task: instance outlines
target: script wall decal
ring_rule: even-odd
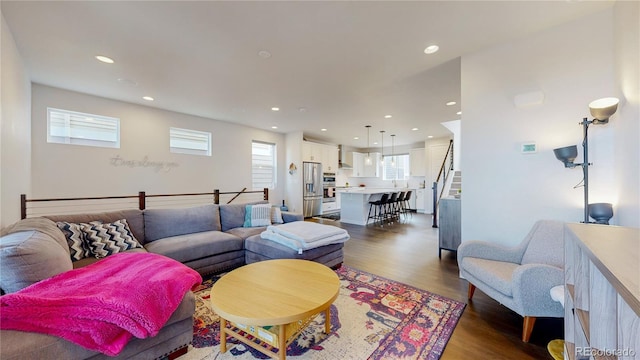
[[[141,160],[130,160],[123,158],[119,155],[110,158],[109,162],[111,166],[119,167],[138,168],[150,168],[157,172],[168,172],[172,169],[180,166],[180,164],[176,162],[164,161],[158,161],[150,160],[146,154]]]

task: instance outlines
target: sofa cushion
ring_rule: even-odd
[[[126,219],[122,219],[111,223],[96,223],[84,224],[80,227],[85,234],[85,238],[92,255],[97,258],[101,258],[131,249],[142,248],[142,245],[136,240],[128,226]]]
[[[245,217],[243,227],[262,227],[271,225],[271,205],[267,204],[257,204],[255,205],[246,205],[245,210]]]
[[[197,207],[172,209],[150,209],[144,210],[145,238],[146,243],[169,237],[194,233],[209,231],[218,231],[221,229],[220,224],[219,206],[214,204],[211,204]]]
[[[300,254],[295,250],[270,240],[262,239],[259,234],[257,235],[251,236],[245,240],[245,251],[261,255],[266,258],[273,259],[296,259],[313,260],[322,256],[342,249],[345,243],[331,244],[307,250]]]
[[[7,330],[2,330],[2,341],[0,341],[0,351],[3,360],[44,359],[114,359],[112,357],[93,351],[84,348],[59,337],[36,333],[26,333],[21,331]],[[156,336],[143,339],[132,338],[117,359],[127,359],[131,358],[142,359],[160,358],[141,355],[139,353],[154,346],[164,353],[172,351],[175,347],[169,346],[165,349],[163,344],[169,342],[174,337],[182,333],[193,334],[192,317],[195,310],[195,296],[190,290],[185,295],[178,307],[171,316],[165,325]],[[171,329],[182,322],[187,322],[186,326]],[[189,343],[190,340],[183,343]]]
[[[226,231],[230,229],[239,227],[243,227],[245,218],[245,209],[246,205],[262,204],[266,204],[266,201],[257,202],[246,204],[228,204],[220,205],[220,212],[221,230]]]
[[[474,275],[478,279],[504,295],[509,297],[513,297],[512,288],[512,275],[516,268],[520,266],[519,264],[507,262],[498,261],[469,257],[464,257],[461,266],[464,270]]]
[[[224,232],[234,235],[243,239],[247,239],[248,237],[261,234],[261,233],[267,229],[267,228],[268,227],[265,226],[261,227],[252,227],[248,228],[244,227],[236,228],[231,229]]]
[[[530,240],[520,264],[529,264],[531,263],[546,264],[562,268],[564,267],[564,222],[555,220],[540,220],[534,226],[529,233]]]
[[[225,233],[218,231],[206,231],[197,233],[168,237],[145,244],[145,247],[147,251],[163,255],[184,263],[197,259],[204,258],[214,255],[237,250],[243,250],[243,240],[231,234]]]
[[[95,213],[64,215],[46,215],[44,217],[56,222],[87,223],[94,221],[99,221],[105,223],[110,223],[122,219],[126,219],[129,226],[135,238],[142,242],[145,237],[145,226],[142,211],[137,209],[129,209],[125,210]]]
[[[30,230],[32,231],[19,231],[2,237],[0,241],[0,263],[2,267],[0,274],[0,287],[7,293],[15,292],[32,284],[67,271],[73,268],[72,262],[65,242],[66,251],[54,238],[40,231]]]

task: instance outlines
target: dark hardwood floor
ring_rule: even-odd
[[[395,280],[463,302],[468,304],[443,354],[442,359],[552,359],[545,348],[550,340],[563,338],[563,319],[537,319],[529,344],[521,342],[521,335],[523,318],[476,289],[472,302],[467,301],[467,281],[459,278],[456,253],[443,250],[442,260],[438,258],[438,229],[432,227],[432,215],[414,214],[399,224],[386,225],[382,227],[375,225],[361,226],[346,224],[335,221],[313,218],[312,221],[338,226],[347,230],[352,238],[344,246],[346,265]]]

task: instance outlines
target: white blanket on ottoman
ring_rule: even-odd
[[[347,241],[350,237],[346,230],[334,226],[315,223],[302,221],[296,221],[276,226],[268,226],[267,230],[261,233],[261,238],[273,241],[298,251],[299,254],[306,250],[330,244],[341,243]]]

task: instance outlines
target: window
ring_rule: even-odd
[[[170,127],[170,151],[173,153],[187,154],[196,155],[211,156],[211,133],[193,130]]]
[[[253,141],[252,144],[252,184],[253,190],[260,190],[266,188],[273,189],[276,185],[276,148],[275,144]]]
[[[393,156],[387,155],[384,157],[383,172],[383,180],[405,180],[409,178],[409,174],[410,170],[409,165],[409,154],[402,154]],[[395,164],[391,163],[394,158],[395,160]]]
[[[47,108],[47,142],[52,143],[68,144],[101,147],[116,148],[120,148],[120,120],[116,118],[90,114],[52,108]]]

